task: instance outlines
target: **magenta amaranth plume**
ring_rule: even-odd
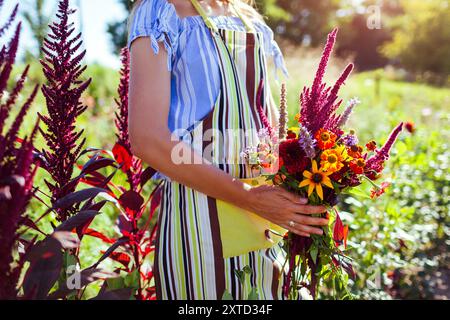
[[[399,135],[403,129],[403,121],[392,131],[388,138],[386,142],[381,148],[377,150],[375,154],[367,160],[366,167],[365,171],[367,176],[372,179],[376,178],[377,173],[379,173],[383,170],[384,164],[389,158],[390,152],[393,146]]]
[[[349,64],[336,82],[333,87],[327,87],[323,80],[324,75],[335,43],[338,29],[334,29],[328,36],[327,43],[323,52],[322,56],[312,87],[308,88],[305,87],[300,97],[301,110],[300,111],[302,123],[313,136],[320,128],[325,128],[332,131],[336,131],[339,118],[335,113],[342,101],[338,100],[338,94],[340,89],[347,79],[353,69],[353,64]]]
[[[46,79],[48,84],[43,86],[42,91],[46,99],[48,115],[39,115],[47,128],[46,132],[41,128],[40,130],[47,144],[47,149],[43,150],[43,156],[45,160],[45,168],[51,176],[53,182],[46,181],[52,195],[52,203],[75,190],[76,184],[67,185],[71,179],[76,162],[86,139],[80,140],[84,130],[76,131],[75,124],[77,119],[87,108],[80,103],[81,94],[86,90],[90,83],[90,79],[84,82],[79,79],[87,67],[79,65],[86,52],[77,53],[82,44],[81,33],[72,36],[75,29],[73,23],[69,23],[69,16],[76,11],[69,8],[69,0],[61,0],[58,5],[57,17],[60,20],[49,25],[51,32],[44,41],[43,48],[44,58],[41,62]],[[57,220],[63,221],[76,212],[76,208],[57,209]]]

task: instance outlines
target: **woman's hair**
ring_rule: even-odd
[[[262,16],[259,14],[255,8],[255,1],[253,0],[217,0],[228,3],[232,1],[234,1],[236,10],[237,10],[241,13],[249,17],[254,19],[263,20]],[[128,20],[128,29],[130,29],[131,22],[133,21],[133,18],[136,10],[139,5],[143,0],[135,0],[134,3],[130,16]]]

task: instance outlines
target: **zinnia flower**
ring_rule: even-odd
[[[349,165],[350,169],[356,174],[361,174],[365,171],[364,170],[366,164],[364,159],[363,158],[359,158],[351,161]]]
[[[344,146],[334,149],[329,149],[324,151],[321,155],[321,164],[324,170],[332,173],[338,171],[344,167],[343,161],[344,162],[347,155],[346,151]]]
[[[331,148],[335,143],[337,135],[329,131],[322,128],[317,132],[315,137],[321,150],[325,150]]]
[[[308,186],[308,198],[312,194],[315,189],[320,199],[323,200],[323,191],[322,184],[332,189],[334,188],[329,177],[328,176],[333,172],[324,172],[321,167],[319,170],[316,160],[312,160],[312,172],[306,170],[302,173],[305,178],[299,185],[299,187],[303,187]]]

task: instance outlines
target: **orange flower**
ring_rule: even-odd
[[[347,156],[347,154],[346,150],[344,146],[333,149],[329,149],[324,151],[321,155],[321,164],[324,170],[328,172],[335,172],[340,170],[344,166],[343,162],[344,162]]]
[[[322,128],[317,132],[315,137],[321,150],[325,150],[330,148],[334,146],[336,139],[337,138],[335,134],[329,131]]]
[[[308,186],[308,198],[315,189],[317,194],[322,201],[323,199],[323,190],[322,185],[324,185],[332,189],[333,189],[333,186],[329,177],[328,177],[332,172],[323,172],[322,168],[318,169],[317,162],[314,160],[312,160],[312,172],[306,170],[302,173],[305,178],[299,185],[299,187],[303,187]]]
[[[295,116],[295,120],[299,123],[301,123],[301,117],[300,113],[297,113]]]
[[[371,151],[375,151],[376,147],[377,147],[377,143],[376,142],[372,140],[373,141],[368,142],[366,145],[367,150]]]
[[[361,154],[363,150],[362,146],[354,145],[348,148],[347,147],[347,152],[350,157],[355,158],[361,158]]]
[[[363,158],[359,158],[351,161],[349,165],[351,170],[356,174],[362,174],[364,171],[365,164],[366,164],[364,159]]]

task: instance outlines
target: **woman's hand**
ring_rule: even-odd
[[[249,195],[248,200],[247,209],[276,224],[296,234],[308,237],[312,234],[323,235],[323,229],[312,226],[325,226],[329,223],[328,219],[312,217],[308,215],[319,214],[326,212],[325,206],[315,206],[307,205],[308,200],[300,197],[281,188],[276,186],[259,186],[248,190]]]

